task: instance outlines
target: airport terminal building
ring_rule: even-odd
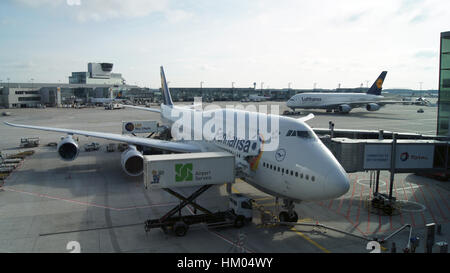
[[[6,108],[22,108],[39,107],[44,105],[54,107],[66,104],[83,103],[90,103],[92,98],[115,98],[127,93],[128,91],[140,89],[139,87],[132,85],[127,85],[121,73],[112,73],[113,63],[89,63],[87,72],[73,72],[69,79],[69,84],[53,83],[17,83],[11,82],[0,84],[0,106]]]

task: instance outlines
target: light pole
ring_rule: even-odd
[[[288,85],[288,89],[291,89],[291,84],[293,83],[289,82]]]
[[[261,82],[261,91],[263,88],[264,82]]]
[[[34,82],[34,79],[32,78],[30,79],[32,84],[32,88],[31,88],[33,91],[34,84],[33,86]]]
[[[10,78],[7,78],[8,84],[8,91],[10,87]]]
[[[232,82],[232,88],[234,88],[234,86],[235,82]]]

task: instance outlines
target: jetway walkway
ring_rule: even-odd
[[[330,129],[321,131],[316,129],[316,133],[330,133],[321,137],[322,142],[327,146],[348,173],[370,171],[371,173],[371,184],[374,183],[375,189],[371,203],[372,208],[379,213],[390,215],[394,214],[398,209],[395,196],[393,197],[394,179],[395,173],[437,174],[446,179],[450,173],[450,154],[449,139],[442,137],[417,135],[413,134],[403,134],[380,131],[375,136],[375,131],[362,131],[342,130],[338,131],[334,130],[334,124],[330,122]],[[388,194],[379,193],[379,183],[380,171],[390,171],[390,185]],[[350,136],[362,138],[352,139],[348,138]],[[336,134],[340,136],[345,135],[348,137],[335,137]],[[391,136],[391,139],[385,139],[384,136]]]
[[[315,133],[319,135],[328,135],[334,138],[340,138],[363,139],[378,139],[381,133],[382,139],[393,139],[393,135],[396,134],[398,139],[424,140],[431,140],[450,141],[450,137],[443,136],[429,135],[420,134],[412,133],[404,133],[388,131],[380,130],[364,130],[342,129],[334,129],[334,125],[332,122],[330,125],[331,128],[312,128]]]
[[[330,123],[330,129],[317,128],[313,130],[321,137],[322,142],[327,146],[348,173],[375,170],[383,170],[394,171],[398,173],[425,172],[447,172],[450,168],[450,164],[449,160],[450,154],[449,148],[450,138],[448,137],[405,133],[398,133],[380,130],[350,130],[344,129],[334,130],[334,124]]]

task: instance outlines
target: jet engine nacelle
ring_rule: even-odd
[[[369,111],[376,111],[380,109],[380,105],[379,105],[375,103],[370,103],[366,105],[366,110]]]
[[[122,167],[125,172],[126,173],[131,176],[138,176],[142,174],[143,172],[144,160],[143,156],[134,146],[130,146],[127,150],[122,153],[121,158],[121,163]]]
[[[76,159],[79,153],[79,148],[77,142],[73,139],[71,135],[68,135],[68,136],[62,139],[57,146],[57,151],[61,159],[65,161],[72,161]]]
[[[352,108],[348,105],[346,104],[342,104],[344,105],[340,105],[338,108],[339,112],[344,113],[348,113],[350,112]]]

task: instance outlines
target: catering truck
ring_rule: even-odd
[[[187,187],[218,184],[234,183],[235,175],[235,158],[232,154],[224,152],[206,152],[202,153],[172,154],[144,156],[144,178],[145,186],[152,189],[159,188],[170,188]]]
[[[180,204],[175,207],[160,218],[145,220],[145,231],[147,232],[154,228],[160,228],[165,232],[171,230],[178,236],[184,236],[191,225],[198,224],[205,224],[210,228],[232,226],[239,228],[252,219],[252,200],[240,194],[232,194],[229,198],[229,207],[227,211],[212,212],[194,202],[196,198],[212,186],[230,183],[234,183],[235,177],[235,159],[234,155],[224,152],[207,152],[203,153],[173,154],[144,156],[144,186],[150,190],[157,190],[162,189],[181,200]],[[173,190],[182,187],[195,187],[199,188],[187,198]],[[182,209],[188,205],[192,206],[195,210],[189,215],[182,215]],[[197,215],[197,211],[203,212]]]

